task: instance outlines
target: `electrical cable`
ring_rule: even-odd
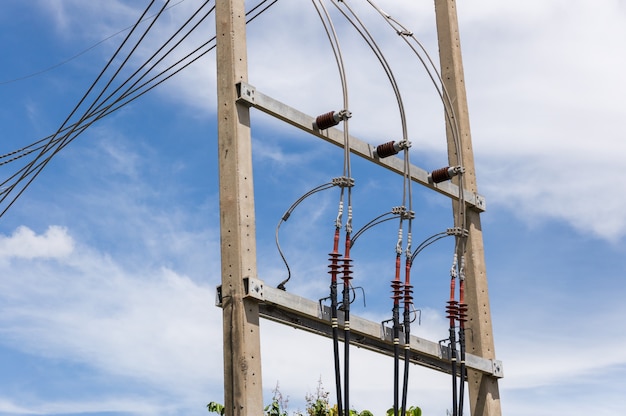
[[[409,374],[411,349],[410,351],[410,329],[412,320],[411,319],[411,307],[413,306],[412,287],[410,280],[411,257],[407,256],[405,260],[405,272],[404,295],[403,301],[404,305],[403,316],[404,320],[403,325],[405,338],[404,341],[404,366],[403,383],[401,409],[401,415],[404,416],[406,414],[408,395]]]
[[[465,324],[467,317],[468,306],[465,302],[465,262],[464,257],[462,257],[459,269],[459,297],[458,310],[459,332],[460,364],[460,379],[458,405],[458,409],[459,416],[463,416],[464,397],[466,374],[466,365]]]
[[[408,139],[408,135],[405,111],[400,91],[392,71],[384,55],[373,37],[364,24],[347,2],[342,0],[341,4],[347,9],[348,13],[343,10],[336,1],[332,0],[333,4],[336,6],[362,37],[380,62],[392,86],[398,103],[402,126],[404,159],[403,191],[402,206],[404,210],[399,216],[400,220],[398,234],[396,265],[396,278],[392,283],[394,305],[392,310],[394,333],[394,416],[398,415],[399,377],[399,304],[401,295],[402,285],[399,280],[399,265],[403,241],[403,222],[407,220],[406,253],[405,282],[405,332],[410,326],[410,310],[412,301],[410,279],[411,249],[412,221],[413,217],[409,151],[410,143]],[[406,402],[406,393],[408,386],[408,379],[409,361],[406,359],[403,381],[403,402]],[[405,338],[405,352],[409,347],[409,338]],[[401,411],[403,416],[406,411],[406,406],[403,406]]]
[[[450,271],[451,280],[450,281],[450,297],[446,309],[448,314],[447,317],[449,320],[449,346],[451,366],[452,384],[452,396],[453,412],[452,416],[458,416],[457,391],[457,361],[456,338],[456,320],[458,316],[458,303],[455,297],[455,286],[457,275],[457,255],[455,252],[452,267]]]
[[[343,400],[342,405],[341,382],[338,349],[338,335],[333,326],[333,342],[338,409],[341,416],[350,412],[349,383],[349,374],[350,362],[349,358],[350,340],[350,323],[349,319],[350,307],[350,286],[352,262],[349,255],[352,227],[352,196],[351,192],[354,181],[351,176],[349,127],[348,120],[351,115],[349,111],[347,79],[339,40],[331,17],[322,0],[312,0],[313,5],[319,17],[327,36],[336,61],[341,83],[343,102],[343,109],[338,112],[337,116],[343,123],[344,144],[343,173],[337,216],[335,222],[334,249],[331,255],[331,314],[335,312],[333,305],[337,295],[336,290],[336,281],[339,265],[338,241],[340,231],[343,226],[343,218],[344,202],[347,197],[347,216],[345,224],[345,250],[343,259],[343,298],[342,307],[344,315],[344,367]],[[326,121],[332,121],[327,117],[323,117],[323,128],[327,125]]]
[[[331,276],[330,290],[331,312],[331,321],[333,345],[333,356],[335,376],[335,384],[337,400],[338,414],[344,416],[343,409],[341,374],[339,347],[338,310],[337,279],[339,271],[339,266],[338,262],[341,255],[338,250],[341,228],[336,227],[333,240],[333,251],[329,254],[330,258],[329,272]]]
[[[396,253],[395,270],[395,277],[391,284],[393,305],[392,309],[393,335],[393,372],[394,376],[393,393],[393,412],[394,416],[398,416],[399,406],[399,357],[400,353],[399,348],[399,335],[400,329],[399,308],[400,300],[402,297],[402,283],[400,279],[401,271],[401,253]]]
[[[455,230],[461,231],[452,234],[455,236],[454,259],[451,281],[451,292],[447,307],[450,324],[450,334],[449,338],[450,344],[453,385],[453,415],[462,414],[465,376],[465,365],[464,361],[465,345],[464,323],[467,315],[467,305],[462,301],[456,302],[454,290],[455,277],[462,275],[462,268],[457,263],[458,257],[463,265],[466,248],[467,230],[467,220],[463,171],[463,159],[460,132],[454,108],[452,99],[440,74],[426,50],[412,32],[377,6],[371,0],[367,1],[406,42],[420,60],[437,91],[443,104],[446,120],[450,130],[459,166],[457,167],[459,196],[454,217]],[[456,373],[456,320],[459,320],[459,341],[461,353],[461,383],[459,388],[458,407],[457,406]],[[443,236],[434,239],[426,244],[426,247]],[[418,45],[417,49],[409,40],[410,38]],[[464,289],[464,280],[458,285]]]

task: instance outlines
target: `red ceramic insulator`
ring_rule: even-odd
[[[377,154],[379,158],[385,158],[394,155],[396,155],[399,151],[395,145],[395,141],[389,141],[391,142],[384,143],[376,147],[376,154]]]
[[[440,183],[451,179],[450,171],[450,167],[446,167],[438,169],[437,169],[431,172],[429,176],[430,181],[433,183]]]
[[[329,112],[321,115],[316,118],[315,124],[319,130],[325,130],[338,124],[340,122],[335,118],[335,114],[334,110]]]

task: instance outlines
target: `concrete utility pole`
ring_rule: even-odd
[[[455,0],[435,0],[435,6],[439,45],[441,72],[444,84],[450,96],[459,127],[462,152],[462,162],[456,152],[453,138],[449,126],[447,130],[449,162],[452,167],[461,164],[465,167],[464,177],[466,189],[477,193],[476,179],[465,85]],[[467,351],[480,357],[494,360],[495,354],[484,254],[482,233],[479,212],[471,208],[466,211],[469,236],[466,257],[466,299],[468,306],[468,322]],[[468,383],[472,416],[501,416],[500,398],[497,378],[477,371],[468,371]]]
[[[245,297],[244,278],[257,278],[254,199],[249,108],[238,103],[236,84],[247,81],[247,61],[244,0],[216,0],[217,62],[218,142],[220,203],[223,334],[225,410],[227,416],[259,416],[263,409],[259,323],[259,307],[257,301]]]
[[[247,83],[245,0],[216,0],[218,131],[218,153],[219,161],[222,283],[218,291],[220,305],[223,309],[224,401],[227,416],[259,416],[263,409],[259,323],[260,316],[326,336],[330,334],[331,322],[327,307],[281,290],[265,287],[257,277],[254,200],[249,109],[253,107],[339,146],[343,146],[343,133],[332,128],[322,132],[313,127],[315,119],[266,96]],[[456,153],[452,132],[447,128],[450,166],[464,165],[464,193],[466,197],[468,238],[465,270],[468,311],[467,361],[471,416],[501,416],[498,380],[502,375],[501,364],[495,357],[481,226],[479,214],[484,208],[484,200],[477,192],[456,10],[454,0],[434,0],[438,32],[442,78],[452,103],[460,133],[462,156]],[[350,342],[380,353],[389,354],[393,349],[391,335],[386,332],[381,338],[380,324],[353,317],[350,330],[361,335]],[[410,347],[412,354],[411,361],[444,372],[450,372],[450,359],[438,344],[412,336]],[[400,158],[379,159],[375,154],[373,146],[351,137],[351,152],[398,173],[403,172]],[[427,181],[427,172],[411,165],[411,179],[455,199],[460,199],[460,188],[451,183],[434,186]],[[453,205],[457,219],[457,204]]]

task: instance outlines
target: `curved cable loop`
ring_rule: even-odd
[[[396,98],[399,109],[402,127],[402,136],[404,140],[408,140],[408,134],[405,109],[400,91],[394,75],[389,64],[377,43],[362,21],[350,6],[347,1],[343,0],[341,2],[348,11],[349,11],[353,18],[352,18],[341,8],[336,0],[332,0],[332,2],[365,41],[381,64],[390,82]]]
[[[297,206],[307,198],[312,195],[318,192],[329,189],[336,186],[334,182],[331,182],[318,186],[309,191],[299,198],[294,202],[281,218],[278,223],[275,232],[275,240],[278,251],[287,269],[287,278],[285,279],[277,285],[277,289],[286,290],[285,284],[290,280],[291,276],[291,270],[282,250],[280,246],[279,239],[279,230],[282,223],[287,221],[290,216]]]
[[[462,147],[460,143],[460,134],[456,116],[449,93],[437,68],[432,59],[422,44],[414,35],[413,33],[395,19],[385,12],[371,0],[367,0],[370,5],[381,15],[394,30],[397,34],[401,35],[403,39],[416,55],[422,64],[437,91],[444,106],[445,116],[452,133],[453,139],[460,164],[462,162]],[[464,229],[466,228],[465,200],[462,174],[459,177],[459,204],[457,224]],[[409,42],[408,37],[413,40],[426,57],[426,60],[417,48]]]

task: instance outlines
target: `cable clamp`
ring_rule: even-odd
[[[451,168],[452,170],[452,176],[455,176],[460,175],[465,173],[465,169],[464,167],[459,165]]]
[[[407,140],[403,140],[399,142],[398,141],[397,145],[400,150],[404,150],[409,149],[412,145],[413,144],[409,141]]]
[[[391,212],[391,213],[395,215],[399,215],[403,220],[414,219],[415,217],[415,213],[416,212],[407,210],[405,206],[395,206],[397,207],[392,207]]]
[[[333,178],[331,182],[333,186],[338,186],[343,188],[347,187],[349,188],[354,186],[355,182],[354,178],[342,176],[343,177],[339,177]]]
[[[464,237],[468,237],[469,235],[469,231],[460,227],[456,227],[452,228],[448,228],[445,233],[450,236]]]
[[[341,121],[345,121],[352,117],[352,113],[349,110],[345,109],[344,110],[340,110],[339,112],[333,114],[333,118],[338,122]]]
[[[414,33],[408,30],[400,30],[402,31],[397,31],[397,34],[401,36],[403,36],[412,37]]]

